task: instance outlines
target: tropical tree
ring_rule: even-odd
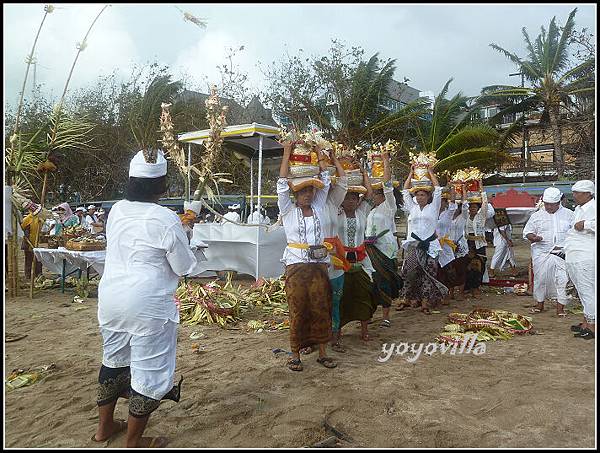
[[[475,106],[469,106],[469,98],[459,92],[450,99],[446,98],[449,86],[453,79],[449,79],[431,106],[431,120],[421,120],[417,123],[416,128],[418,144],[415,150],[430,153],[434,153],[438,161],[435,167],[438,172],[448,172],[472,166],[478,167],[483,171],[494,169],[508,158],[507,154],[502,151],[502,144],[513,139],[513,129],[505,134],[501,134],[493,127],[487,124],[471,121],[471,115]]]
[[[557,169],[559,178],[564,177],[565,163],[561,131],[565,118],[564,112],[583,99],[594,97],[595,88],[593,68],[595,64],[595,58],[589,58],[570,68],[569,44],[574,34],[574,19],[577,9],[575,8],[570,14],[565,25],[561,31],[554,16],[547,31],[542,25],[541,32],[533,42],[524,27],[522,31],[528,54],[524,59],[492,42],[490,46],[504,55],[517,66],[531,86],[521,87],[506,85],[494,85],[483,88],[479,103],[497,102],[506,105],[491,121],[499,121],[505,114],[536,110],[542,110],[541,124],[547,124],[552,131]]]

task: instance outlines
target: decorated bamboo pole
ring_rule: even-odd
[[[69,73],[60,101],[55,110],[55,123],[52,129],[46,157],[47,161],[41,164],[40,169],[44,169],[43,173],[44,175],[42,190],[40,197],[40,206],[44,205],[47,189],[48,172],[56,170],[56,168],[50,157],[56,138],[64,101],[73,72],[81,52],[83,52],[87,46],[87,39],[94,25],[100,16],[109,5],[105,5],[95,18],[86,33],[83,40],[77,44],[77,52]],[[33,298],[34,286],[34,278],[32,277],[30,285],[30,298]],[[36,247],[39,245],[39,234],[34,240],[33,246]],[[32,263],[32,276],[34,275],[35,265],[35,254]]]

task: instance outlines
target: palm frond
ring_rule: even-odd
[[[486,146],[488,147],[483,147],[468,149],[458,153],[449,156],[437,162],[434,169],[439,173],[445,171],[452,171],[473,166],[481,168],[486,168],[495,167],[504,160],[508,155],[494,146]]]
[[[499,139],[500,135],[493,127],[483,124],[466,125],[453,135],[448,136],[442,144],[436,149],[436,157],[441,160],[453,154],[463,152],[463,150],[482,147],[489,146]]]
[[[573,31],[575,23],[574,21],[574,17],[577,11],[576,7],[570,14],[564,27],[560,39],[557,44],[557,46],[552,63],[553,72],[556,73],[565,68],[568,62],[568,56],[567,51],[568,47],[568,43]]]

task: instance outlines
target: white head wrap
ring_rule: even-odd
[[[89,205],[87,208],[87,210],[95,209],[95,205]]]
[[[229,210],[234,210],[239,209],[242,207],[238,204],[233,204],[229,206]]]
[[[554,187],[550,187],[546,189],[545,189],[543,194],[542,201],[548,203],[556,203],[560,202],[562,195],[561,191],[558,188]]]
[[[592,194],[596,193],[595,192],[595,186],[593,181],[589,180],[582,180],[578,181],[573,185],[571,190],[574,192],[588,192]]]
[[[82,207],[78,207],[75,212],[85,212],[86,210],[86,209]]]
[[[145,156],[152,153],[147,150],[140,150],[131,160],[129,168],[129,177],[146,178],[156,178],[167,175],[167,162],[161,149],[154,153],[156,157],[152,159],[153,156],[147,156],[149,161],[155,160],[155,162],[148,162]]]

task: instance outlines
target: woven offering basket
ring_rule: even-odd
[[[79,242],[70,240],[66,242],[65,248],[68,250],[77,251],[98,251],[106,249],[106,243],[91,243]]]

